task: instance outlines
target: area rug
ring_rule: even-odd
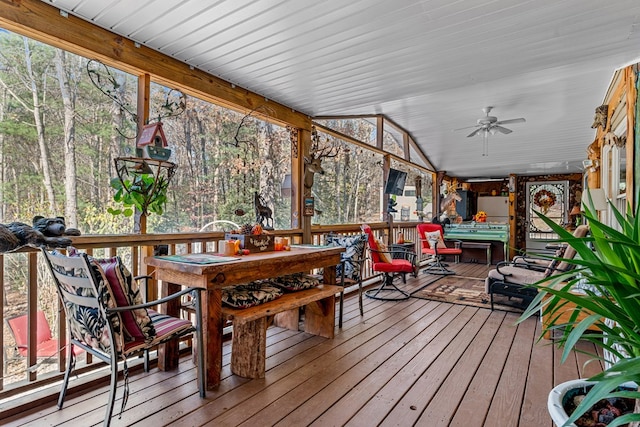
[[[485,280],[481,278],[453,275],[449,276],[444,276],[413,292],[411,296],[417,298],[464,305],[486,308],[491,308],[489,295],[485,291]],[[512,303],[516,305],[521,302],[518,298],[511,301],[506,297],[501,295],[494,295],[494,309],[513,312],[522,312],[523,310],[517,306],[509,305]]]

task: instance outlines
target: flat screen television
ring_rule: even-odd
[[[389,175],[386,183],[385,190],[385,194],[403,195],[404,188],[407,176],[406,172],[398,170],[391,168],[389,171]]]

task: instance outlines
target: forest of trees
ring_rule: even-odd
[[[34,215],[64,215],[68,226],[79,228],[85,234],[133,232],[133,219],[109,214],[107,208],[116,207],[109,181],[115,176],[114,157],[135,155],[135,117],[128,112],[136,112],[137,77],[99,64],[114,80],[118,98],[128,105],[124,108],[94,85],[87,70],[96,67],[96,62],[0,29],[0,222],[20,221],[29,223]],[[251,114],[241,113],[188,96],[183,114],[162,119],[172,153],[170,160],[179,166],[169,188],[168,202],[163,216],[151,215],[148,222],[148,232],[174,232],[198,230],[209,222],[222,219],[242,223],[254,221],[253,194],[257,191],[274,211],[275,229],[291,228],[291,199],[281,189],[282,182],[291,170],[291,151],[290,130],[258,119]],[[381,221],[380,190],[383,181],[382,154],[319,133],[321,143],[341,146],[339,155],[324,160],[323,167],[326,173],[316,177],[313,190],[316,212],[312,223],[323,224]],[[365,121],[351,120],[331,123],[340,131],[366,142],[375,137],[375,127]],[[150,121],[156,120],[172,90],[152,83]],[[422,174],[424,189],[430,189],[430,176],[410,169],[410,184],[417,173]],[[235,215],[239,208],[247,213],[242,218]],[[400,145],[390,136],[384,136],[394,145]]]
[[[83,234],[121,234],[134,232],[134,218],[111,214],[107,210],[121,208],[113,199],[115,191],[109,184],[116,174],[114,158],[136,156],[136,123],[138,77],[103,65],[97,62],[0,29],[0,223],[19,222],[31,223],[33,216],[64,216],[68,227],[79,228]],[[177,93],[152,81],[149,116],[151,123],[162,116],[163,127],[172,153],[169,160],[178,166],[168,189],[167,205],[162,215],[150,214],[146,232],[193,232],[216,220],[229,220],[239,224],[255,222],[254,193],[258,192],[273,211],[274,227],[280,229],[300,227],[301,218],[292,220],[291,197],[281,186],[292,169],[292,137],[297,131],[258,119],[260,111],[239,112],[190,96],[186,97],[186,107],[180,115],[164,117],[168,100]],[[338,148],[336,156],[323,159],[324,174],[317,174],[312,191],[316,206],[312,224],[334,224],[383,221],[381,209],[384,163],[381,151],[367,149],[366,144],[376,145],[376,120],[329,120],[322,124],[362,141],[365,145],[351,144],[318,131],[318,142]],[[4,317],[27,312],[28,257],[22,252],[4,258]],[[41,273],[37,290],[38,309],[44,310],[56,334],[58,306],[54,288],[48,275]],[[403,165],[391,165],[409,171],[408,185],[413,185],[415,176],[422,175],[425,201],[430,198],[431,174]],[[385,131],[384,148],[396,154],[401,154],[402,143]],[[9,379],[5,371],[5,383],[18,380],[25,367],[25,360],[11,365]],[[3,334],[6,344],[10,335],[5,326]],[[106,84],[95,84],[97,75]]]

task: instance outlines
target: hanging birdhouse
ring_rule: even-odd
[[[137,150],[139,157],[147,157],[167,161],[171,154],[171,150],[167,148],[167,141],[162,126],[162,122],[158,122],[146,125],[145,125],[139,138],[137,144]]]
[[[137,142],[137,147],[141,148],[148,145],[152,145],[156,147],[165,147],[168,145],[162,126],[162,122],[158,122],[145,125]]]

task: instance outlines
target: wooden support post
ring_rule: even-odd
[[[300,145],[302,151],[298,159],[299,171],[298,178],[299,188],[303,188],[305,191],[298,192],[299,196],[297,202],[299,212],[303,214],[301,222],[303,234],[302,239],[303,243],[312,243],[311,225],[312,217],[304,215],[304,201],[305,197],[311,197],[311,189],[306,189],[303,185],[299,185],[304,181],[304,157],[309,155],[311,144],[311,132],[307,130],[303,129],[300,132]]]
[[[231,369],[234,374],[247,378],[264,378],[266,367],[266,339],[267,317],[263,317],[252,321],[244,322],[234,322],[233,327],[231,365]]]
[[[316,335],[328,338],[334,338],[335,312],[335,294],[328,297],[321,300],[310,303],[305,306],[305,317],[304,324],[305,332]]]
[[[517,177],[514,173],[509,176],[509,194],[508,198],[509,202],[509,254],[505,253],[505,259],[512,259],[515,254],[516,237],[517,227],[516,213],[517,199]]]

